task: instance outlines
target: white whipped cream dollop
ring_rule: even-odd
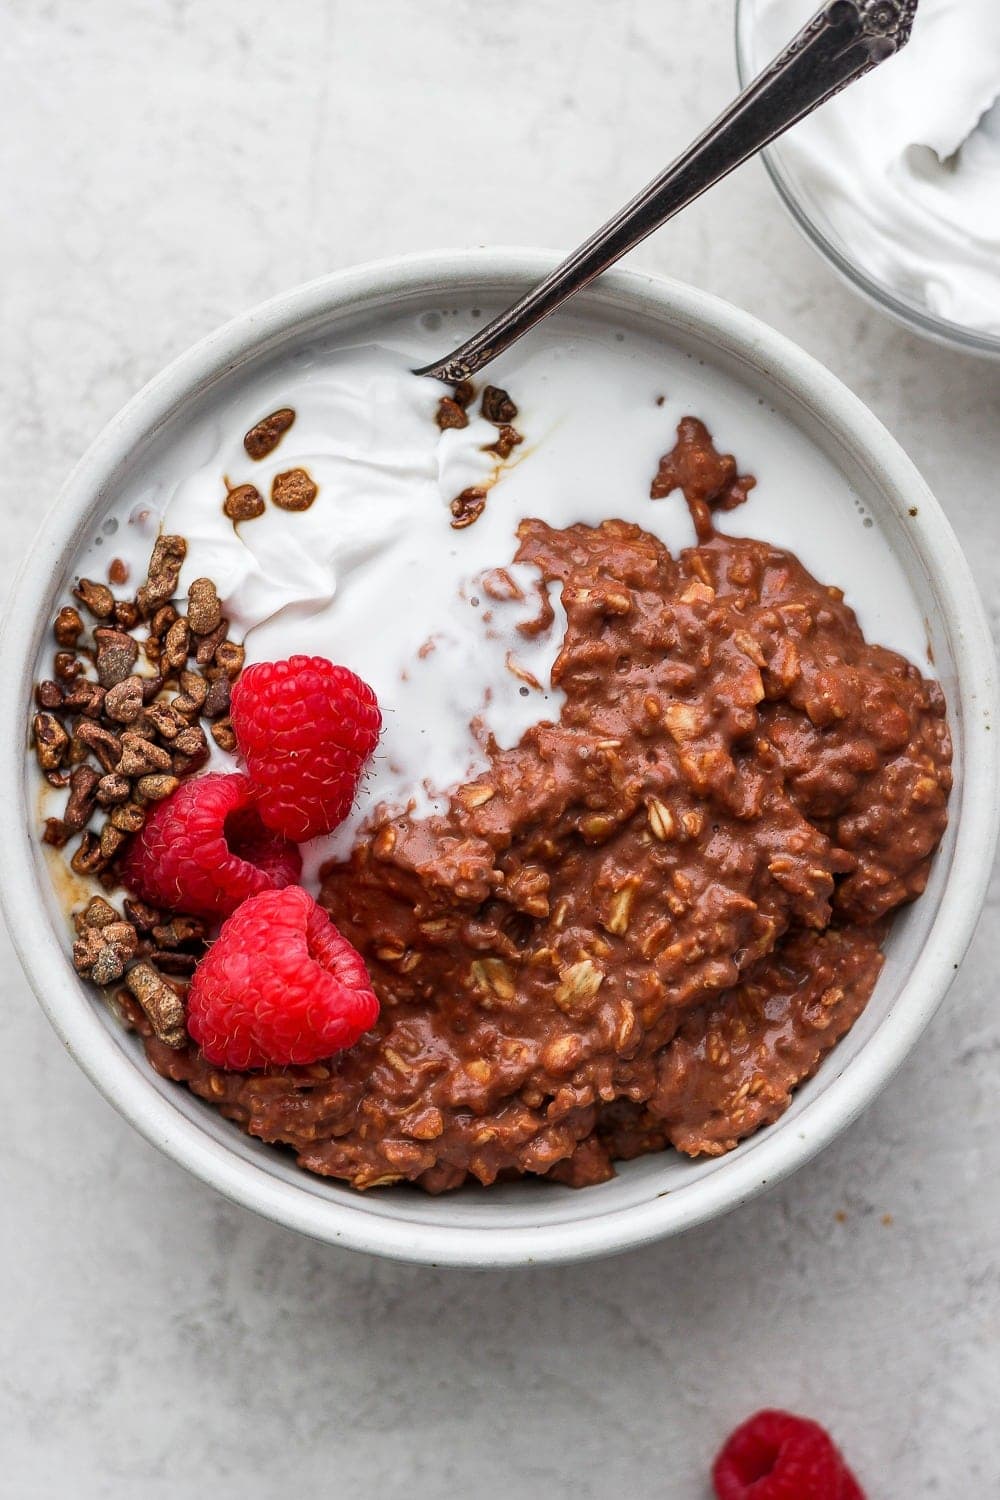
[[[866,78],[844,91],[787,134],[775,149],[811,215],[819,220],[852,261],[885,287],[936,316],[982,333],[1000,333],[1000,0],[921,0],[908,46]],[[815,10],[815,0],[760,0],[754,42],[757,65],[778,51]]]
[[[181,482],[166,505],[161,527],[185,537],[189,550],[180,581],[182,591],[200,574],[214,579],[235,636],[245,643],[248,663],[314,652],[346,664],[373,687],[383,708],[384,731],[366,783],[366,808],[380,801],[431,808],[436,796],[479,770],[485,760],[470,722],[505,748],[516,744],[527,727],[543,717],[558,717],[561,697],[550,689],[551,666],[565,626],[556,595],[551,626],[533,637],[517,628],[539,617],[541,580],[534,568],[509,564],[516,546],[508,510],[490,502],[474,525],[453,529],[449,503],[466,488],[492,486],[499,460],[485,449],[497,440],[498,428],[474,414],[466,428],[438,432],[434,414],[444,389],[371,347],[345,350],[326,369],[283,386],[279,405],[292,402],[296,415],[292,429],[263,461],[251,461],[242,447],[243,426],[234,424],[209,462]],[[289,513],[268,502],[263,515],[235,526],[222,511],[227,484],[253,483],[267,499],[274,476],[293,467],[304,469],[319,489],[316,501],[306,511]],[[507,601],[491,598],[480,576],[504,564],[517,592]]]

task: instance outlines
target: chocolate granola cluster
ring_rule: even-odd
[[[231,640],[214,583],[206,577],[192,581],[186,600],[176,598],[187,545],[181,536],[161,535],[154,544],[146,579],[130,598],[116,598],[110,585],[82,577],[72,593],[79,605],[64,605],[55,617],[53,675],[37,683],[32,735],[39,768],[51,787],[69,792],[61,815],[46,818],[43,839],[58,850],[78,839],[68,864],[77,875],[98,880],[109,893],[119,884],[117,865],[130,837],[142,828],[152,807],[175,792],[182,779],[201,771],[210,759],[209,733],[220,748],[230,752],[236,744],[229,715],[231,686],[244,666],[244,648]],[[197,918],[160,911],[126,898],[121,912],[98,895],[72,916],[77,934],[72,956],[78,973],[104,988],[125,981],[118,1007],[125,1020],[149,1028],[170,1047],[184,1045],[183,992],[205,947],[206,928]],[[127,568],[117,558],[108,570],[111,584],[127,582]]]
[[[523,435],[512,425],[518,414],[518,408],[507,392],[499,387],[488,385],[483,390],[480,403],[480,415],[499,429],[496,440],[483,450],[497,457],[498,469],[509,458],[515,447],[523,442]],[[463,429],[469,425],[468,409],[475,398],[475,386],[467,380],[454,385],[452,396],[441,398],[436,413],[436,423],[440,430]],[[484,510],[488,495],[488,486],[469,486],[451,501],[452,529],[463,529],[476,521]]]
[[[306,470],[299,466],[274,475],[271,487],[271,502],[279,509],[295,512],[307,511],[319,495],[319,487]],[[253,426],[244,436],[243,445],[249,459],[259,462],[271,455],[296,420],[296,411],[286,407],[272,412]],[[235,525],[264,515],[267,505],[258,487],[250,481],[229,487],[227,480],[227,494],[222,511]]]

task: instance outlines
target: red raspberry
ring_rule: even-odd
[[[828,1434],[817,1423],[784,1411],[760,1410],[732,1433],[717,1457],[712,1471],[717,1500],[866,1500],[860,1488]]]
[[[260,663],[245,670],[233,688],[231,706],[233,727],[249,773],[259,791],[258,808],[264,824],[299,843],[332,830],[346,817],[354,800],[363,767],[375,748],[382,723],[374,691],[351,671],[320,657],[295,656],[285,661]]]
[[[378,1018],[379,1006],[361,956],[342,936],[327,915],[301,887],[293,886],[267,891],[248,900],[224,923],[219,936],[196,970],[188,998],[188,1030],[209,1061],[219,1067],[242,1070],[269,1065],[310,1064],[352,1045]]]
[[[229,915],[247,897],[273,887],[283,887],[299,879],[302,860],[296,847],[263,826],[254,809],[254,790],[249,778],[241,774],[212,773],[182,783],[175,792],[154,807],[141,831],[134,837],[119,866],[123,884],[141,899],[155,906],[209,918]]]

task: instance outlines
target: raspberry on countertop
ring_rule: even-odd
[[[782,1410],[761,1410],[734,1430],[717,1456],[712,1473],[717,1500],[865,1500],[864,1494],[829,1435],[818,1423]]]

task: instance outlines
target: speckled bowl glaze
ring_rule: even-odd
[[[318,1240],[414,1262],[486,1267],[576,1260],[615,1252],[690,1228],[727,1211],[805,1163],[856,1117],[893,1074],[942,1000],[971,937],[986,891],[999,820],[995,661],[985,618],[967,565],[939,505],[902,451],[871,413],[815,360],[750,316],[689,287],[633,272],[611,273],[578,299],[576,311],[643,329],[741,380],[750,397],[777,408],[834,461],[890,544],[926,617],[930,646],[947,696],[956,751],[951,823],[924,896],[897,919],[888,942],[886,967],[865,1013],[778,1122],[723,1158],[692,1162],[668,1152],[623,1165],[615,1181],[576,1192],[531,1180],[433,1198],[402,1186],[365,1195],[298,1170],[289,1155],[246,1137],[205,1104],[152,1072],[135,1038],[125,1034],[71,966],[66,929],[36,837],[26,736],[34,663],[53,608],[84,538],[92,533],[139,453],[183,425],[192,408],[253,364],[325,329],[364,327],[365,316],[471,296],[491,305],[519,294],[554,263],[542,252],[498,250],[429,254],[361,267],[300,287],[240,316],[186,353],[138,394],[106,428],[72,474],[25,561],[4,625],[0,679],[0,836],[3,842],[0,896],[25,971],[60,1039],[108,1099],[151,1143],[234,1201]]]

